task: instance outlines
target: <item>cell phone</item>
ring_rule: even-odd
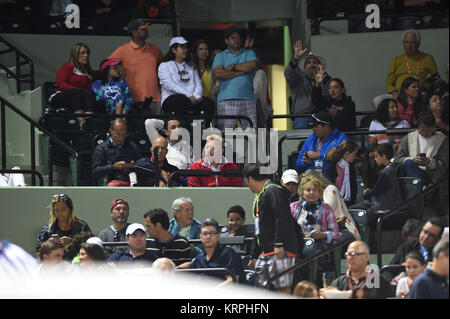
[[[419,157],[424,158],[426,158],[426,153],[421,153],[420,152]]]
[[[309,158],[308,153],[306,152],[304,152],[304,156],[307,158]]]

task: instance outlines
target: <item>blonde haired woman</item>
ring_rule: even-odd
[[[320,185],[320,189],[322,190],[322,196],[323,202],[330,206],[339,225],[341,221],[345,223],[345,228],[348,232],[346,235],[346,232],[341,233],[341,239],[343,240],[347,237],[349,232],[357,240],[361,240],[359,232],[350,212],[349,212],[344,200],[337,187],[323,175],[319,172],[312,170],[307,170],[302,176],[302,178],[309,175],[314,176]]]
[[[63,243],[66,248],[71,242],[74,235],[83,232],[91,231],[87,223],[84,221],[76,217],[73,212],[74,207],[73,202],[69,196],[64,194],[53,195],[51,207],[49,223],[43,226],[37,238],[36,252],[39,252],[42,243],[53,237],[58,238],[58,241]]]

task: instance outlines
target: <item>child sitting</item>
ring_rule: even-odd
[[[406,257],[405,265],[406,271],[406,276],[399,280],[396,289],[396,296],[404,298],[409,296],[409,289],[417,276],[421,274],[426,268],[427,264],[422,255],[415,251],[411,251]]]

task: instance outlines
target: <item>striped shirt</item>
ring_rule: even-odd
[[[171,259],[175,264],[177,266],[183,263],[191,261],[191,251],[190,246],[186,238],[179,235],[174,235],[172,238],[165,242],[161,242],[157,239],[149,238],[147,240],[147,251],[151,252],[159,258],[165,257]]]

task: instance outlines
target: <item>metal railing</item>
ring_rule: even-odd
[[[409,203],[414,201],[438,189],[442,185],[440,184],[448,183],[449,176],[447,175],[442,178],[420,193],[410,198],[394,209],[393,209],[388,212],[379,215],[377,219],[377,264],[380,269],[382,265],[382,252],[381,248],[382,240],[382,224],[385,220],[391,216],[402,212],[402,211]]]
[[[0,55],[11,53],[15,53],[15,72],[11,71],[9,67],[1,63],[0,64],[0,68],[4,70],[8,78],[12,78],[16,80],[16,90],[18,95],[22,90],[22,83],[30,83],[30,88],[32,91],[35,87],[35,81],[34,64],[30,57],[26,55],[7,41],[0,35],[0,45],[1,43],[7,46],[7,49],[1,50]],[[23,74],[22,69],[24,65],[29,65],[29,73]]]
[[[327,254],[331,253],[338,248],[345,245],[349,244],[355,240],[352,238],[345,239],[347,240],[340,241],[334,244],[319,252],[313,254],[303,259],[298,263],[292,266],[270,278],[265,282],[263,283],[263,287],[267,288],[271,288],[271,283],[277,279],[308,264]]]
[[[41,179],[41,184],[43,184],[42,176],[36,169],[36,156],[35,129],[37,128],[45,134],[51,139],[77,159],[77,165],[79,165],[78,154],[57,137],[32,119],[12,104],[0,96],[0,119],[1,141],[2,171],[7,172],[6,139],[6,107],[17,114],[27,122],[29,123],[30,129],[30,135],[31,169],[27,172],[29,170],[22,170],[23,172],[32,174],[32,186],[36,185],[35,175]],[[20,173],[21,171],[15,169],[12,173]]]

